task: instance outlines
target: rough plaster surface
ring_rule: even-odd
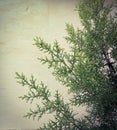
[[[35,129],[40,126],[47,121],[49,117],[45,117],[38,122],[23,118],[23,115],[27,112],[30,107],[30,104],[26,104],[25,102],[20,100],[18,97],[25,93],[28,90],[16,83],[15,76],[15,72],[24,72],[28,77],[32,74],[40,81],[44,81],[48,86],[50,90],[54,93],[57,88],[65,95],[67,99],[67,93],[61,84],[59,84],[51,74],[51,73],[46,66],[42,66],[36,58],[42,55],[34,45],[33,47],[33,38],[36,36],[41,36],[47,41],[51,42],[56,39],[61,43],[61,46],[66,47],[66,43],[63,37],[66,35],[65,28],[65,22],[73,23],[75,27],[76,25],[80,26],[79,18],[78,17],[77,12],[74,11],[75,5],[79,0],[0,0],[0,129],[29,129]],[[83,113],[82,107],[79,112]]]

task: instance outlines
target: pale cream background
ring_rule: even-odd
[[[39,121],[40,122],[30,120],[22,117],[27,112],[30,107],[30,104],[27,104],[23,101],[17,98],[25,93],[26,89],[17,84],[15,78],[15,72],[23,72],[29,77],[32,73],[40,81],[44,81],[48,86],[53,93],[58,87],[65,97],[67,95],[65,90],[55,79],[51,74],[47,67],[40,64],[36,57],[43,55],[38,50],[33,44],[33,38],[36,36],[41,36],[47,41],[51,42],[56,39],[61,43],[61,46],[65,47],[66,43],[63,37],[66,35],[65,28],[65,23],[69,22],[76,26],[76,25],[80,26],[78,17],[77,12],[74,11],[75,5],[79,0],[0,0],[0,62],[0,102],[0,129],[21,128],[36,128],[41,125],[47,121],[46,117]]]

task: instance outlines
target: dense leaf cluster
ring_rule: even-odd
[[[38,58],[42,64],[48,64],[48,67],[53,69],[53,74],[59,82],[61,82],[64,86],[68,88],[69,92],[74,96],[69,101],[69,103],[65,103],[65,102],[57,90],[53,100],[51,97],[51,93],[42,81],[38,86],[33,76],[28,81],[24,74],[15,73],[19,83],[25,86],[25,85],[29,87],[29,93],[20,98],[33,102],[34,99],[42,99],[42,106],[38,105],[37,106],[36,110],[32,110],[25,116],[29,118],[31,117],[40,119],[44,114],[54,113],[54,120],[50,120],[48,124],[44,124],[43,128],[39,128],[39,130],[117,130],[117,61],[117,24],[116,13],[113,11],[116,10],[116,6],[112,3],[107,5],[104,0],[81,0],[76,8],[78,11],[83,27],[83,29],[75,29],[72,24],[66,24],[67,35],[65,38],[69,46],[69,52],[64,49],[60,47],[59,43],[56,40],[53,44],[46,43],[42,38],[38,37],[34,38],[35,43],[34,44],[47,56]],[[77,118],[77,113],[76,115],[71,106],[79,106],[84,104],[87,108],[88,115],[81,119]]]

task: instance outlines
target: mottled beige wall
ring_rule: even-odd
[[[32,74],[34,74],[36,78],[40,81],[44,81],[48,86],[53,93],[55,89],[60,88],[60,92],[66,93],[64,88],[57,82],[51,74],[47,67],[48,66],[42,66],[36,58],[42,55],[34,45],[33,47],[33,39],[35,36],[39,36],[43,37],[47,41],[51,42],[56,39],[61,42],[62,46],[67,46],[64,39],[65,33],[66,35],[65,28],[65,23],[69,22],[74,24],[80,26],[78,17],[77,12],[73,11],[78,0],[0,0],[0,75],[0,129],[5,128],[36,128],[48,120],[45,118],[38,122],[30,120],[23,118],[23,116],[30,107],[30,105],[25,103],[18,98],[21,95],[25,93],[26,89],[17,84],[15,78],[15,73],[16,71],[20,72],[24,72],[28,77]]]

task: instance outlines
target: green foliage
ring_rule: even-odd
[[[42,82],[37,86],[36,80],[32,75],[29,81],[24,74],[15,73],[19,83],[23,86],[28,86],[29,90],[28,94],[20,97],[21,99],[32,102],[36,99],[40,99],[42,103],[41,105],[37,105],[36,110],[31,110],[24,116],[26,117],[36,119],[34,118],[40,119],[43,115],[53,113],[54,115],[54,120],[49,120],[48,124],[44,124],[43,128],[39,128],[39,130],[117,130],[117,67],[117,22],[116,15],[113,11],[117,6],[114,5],[114,1],[112,4],[106,5],[104,0],[81,0],[76,8],[77,9],[84,29],[74,28],[72,24],[66,24],[67,35],[65,38],[69,46],[69,52],[62,48],[60,46],[58,42],[54,41],[53,45],[46,42],[41,38],[37,37],[34,39],[35,43],[34,43],[38,48],[41,51],[45,54],[45,57],[40,57],[39,59],[42,64],[48,64],[48,68],[52,69],[53,73],[52,73],[56,78],[60,82],[66,87],[67,87],[70,94],[71,92],[73,96],[67,104],[57,90],[53,98],[52,99],[51,93],[48,89],[46,85]],[[77,114],[72,110],[73,106],[79,107],[77,106],[83,105],[87,106],[87,112],[89,114],[82,119],[77,118]]]

